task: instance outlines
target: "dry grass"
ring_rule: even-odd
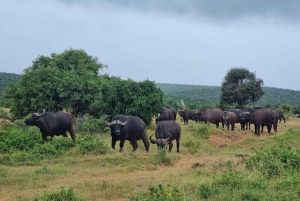
[[[278,133],[265,134],[264,132],[260,137],[255,137],[252,131],[240,131],[240,125],[236,125],[235,131],[230,131],[219,129],[214,129],[213,134],[208,140],[201,140],[201,146],[210,147],[209,151],[202,150],[194,154],[190,154],[187,147],[181,145],[181,154],[175,153],[174,146],[171,153],[166,153],[175,159],[173,165],[156,165],[151,162],[157,151],[156,147],[152,145],[148,154],[144,150],[142,142],[140,140],[138,150],[132,154],[130,144],[126,141],[123,154],[113,150],[109,153],[104,155],[92,155],[84,156],[71,154],[62,158],[44,162],[44,166],[22,166],[16,167],[0,166],[0,170],[6,171],[6,176],[0,176],[0,201],[23,200],[32,200],[40,196],[45,192],[54,192],[58,191],[63,187],[72,187],[75,193],[90,201],[113,200],[129,200],[128,196],[134,193],[141,193],[146,192],[150,185],[165,184],[175,185],[185,190],[185,192],[194,191],[193,184],[209,179],[206,172],[229,160],[238,163],[243,161],[251,152],[250,147],[264,146],[269,143],[268,139],[280,134],[290,128],[300,131],[300,119],[296,118],[290,118],[286,124],[279,122]],[[186,126],[178,121],[181,125],[182,129],[182,141],[192,136],[191,127],[196,125],[193,121]],[[38,174],[37,171],[45,168],[50,171],[43,174]],[[104,138],[108,145],[110,144],[110,138]]]

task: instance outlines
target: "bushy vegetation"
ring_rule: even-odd
[[[68,137],[55,137],[50,141],[46,143],[42,143],[42,139],[40,131],[36,128],[32,127],[21,130],[15,129],[12,125],[4,127],[0,131],[0,164],[16,166],[21,165],[35,165],[40,164],[42,160],[62,157],[65,153],[69,151],[74,147],[76,147],[76,153],[83,154],[91,153],[96,154],[103,154],[108,152],[108,146],[102,141],[92,135],[88,135],[82,139],[78,138],[77,141],[78,145]]]
[[[63,188],[58,192],[54,192],[48,193],[50,192],[45,192],[44,195],[39,198],[34,199],[34,201],[81,201],[86,200],[76,195],[74,192],[73,188],[66,188],[68,189]]]
[[[89,153],[96,154],[104,154],[108,152],[108,147],[103,141],[99,141],[101,140],[95,138],[90,135],[89,135],[87,136],[86,136],[78,142],[79,146],[77,150],[78,153],[85,154]]]
[[[129,197],[131,201],[137,201],[141,200],[146,201],[185,201],[187,200],[179,188],[175,186],[173,186],[169,184],[166,187],[160,184],[156,186],[150,186],[148,189],[148,194],[142,196],[145,197],[142,199],[138,197],[140,196],[131,196]]]

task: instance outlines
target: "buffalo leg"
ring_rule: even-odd
[[[124,151],[123,150],[123,148],[125,141],[126,140],[121,140],[120,143],[120,152]]]
[[[73,140],[74,142],[76,138],[74,127],[73,125],[68,131],[70,133],[71,137]]]
[[[134,151],[138,148],[138,144],[136,140],[135,140],[131,141],[131,142],[133,149],[132,151]]]
[[[147,153],[149,150],[149,148],[150,144],[147,137],[147,135],[145,132],[145,136],[144,134],[141,138],[145,147]]]
[[[118,140],[112,139],[111,145],[112,149],[115,149],[116,141]]]
[[[232,123],[231,125],[231,129],[233,132],[234,128],[234,123]]]
[[[177,152],[179,153],[180,139],[179,137],[178,139],[176,139]]]
[[[171,152],[173,145],[173,143],[171,142],[167,143],[169,144],[169,152]]]

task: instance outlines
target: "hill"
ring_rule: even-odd
[[[10,84],[8,83],[16,83],[20,81],[21,79],[21,75],[10,73],[8,73],[0,72],[0,95],[1,95],[3,90]]]
[[[218,105],[221,93],[221,87],[219,86],[192,85],[160,83],[156,83],[156,86],[162,90],[164,94],[165,103],[174,102],[180,102],[181,99],[183,99],[185,103],[191,107],[196,108],[203,106],[210,105]],[[275,107],[280,104],[288,104],[294,107],[300,107],[300,91],[296,91],[287,89],[283,89],[271,87],[262,87],[265,95],[255,104],[259,106],[264,106],[268,105],[272,107]],[[11,83],[18,83],[21,79],[21,75],[10,73],[6,73],[0,72],[0,97],[3,90]]]
[[[217,86],[190,85],[176,84],[156,83],[156,86],[161,89],[164,93],[165,97],[165,103],[174,102],[180,102],[181,99],[183,99],[186,105],[195,108],[201,106],[210,105],[214,105],[218,104],[220,99],[221,93],[221,87]],[[283,89],[271,87],[262,87],[265,94],[255,105],[262,106],[268,106],[275,107],[280,104],[288,104],[294,107],[300,107],[300,91],[296,91],[287,89]]]

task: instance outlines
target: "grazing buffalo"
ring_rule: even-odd
[[[229,131],[229,127],[231,124],[231,130],[234,130],[234,126],[236,122],[236,114],[233,112],[228,111],[224,111],[223,121]]]
[[[189,118],[191,120],[195,120],[197,124],[197,121],[200,121],[200,116],[198,115],[198,111],[196,110],[178,110],[179,116],[181,116],[182,117],[184,121],[184,125],[187,125],[188,123]]]
[[[41,115],[37,113],[33,113],[32,116],[24,120],[25,125],[32,125],[37,126],[40,130],[42,134],[43,142],[47,142],[47,136],[50,136],[52,141],[52,137],[55,135],[59,136],[60,135],[67,137],[67,131],[69,132],[73,140],[74,141],[76,137],[75,134],[73,117],[69,113],[62,111],[58,111],[60,112],[47,112]]]
[[[149,137],[151,143],[156,144],[159,148],[163,148],[167,142],[169,145],[169,153],[172,149],[173,145],[172,141],[175,140],[176,140],[177,150],[177,152],[179,152],[180,140],[181,132],[181,128],[179,124],[177,122],[173,121],[162,121],[158,123],[156,129],[155,134],[156,140],[150,138],[154,135],[154,134]]]
[[[114,150],[115,149],[115,145],[117,140],[120,140],[120,152],[122,152],[125,141],[126,140],[130,141],[132,145],[134,152],[138,147],[137,140],[143,139],[142,140],[144,144],[144,145],[147,152],[149,151],[149,146],[150,144],[148,140],[146,128],[146,125],[143,120],[138,117],[134,116],[130,116],[118,115],[111,120],[111,122],[107,122],[107,120],[109,116],[106,116],[104,120],[105,125],[110,127],[111,131],[112,141],[111,146]]]
[[[274,109],[274,110],[277,114],[279,116],[277,116],[280,123],[283,118],[284,122],[285,124],[286,122],[284,115],[284,112],[280,109]]]
[[[222,128],[224,128],[224,124],[223,119],[224,113],[221,109],[217,108],[206,108],[208,109],[199,110],[198,113],[200,115],[200,119],[204,119],[206,124],[208,121],[209,123],[216,124],[216,129],[217,127],[218,129],[220,121],[222,124]]]
[[[274,131],[277,132],[277,116],[275,112],[269,109],[256,109],[251,112],[250,111],[251,119],[251,123],[253,123],[255,127],[254,135],[260,136],[260,132],[263,132],[263,126],[267,126],[268,132],[269,134],[271,131],[272,126],[273,124]],[[244,114],[242,114],[242,118],[244,118]]]
[[[165,107],[165,109],[164,107],[160,113],[160,116],[156,118],[156,124],[161,121],[172,120],[176,120],[176,116],[177,112],[174,108],[170,107]]]

